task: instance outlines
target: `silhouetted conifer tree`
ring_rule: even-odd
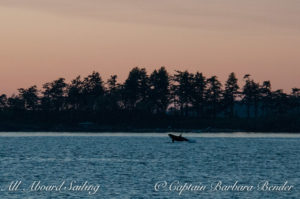
[[[216,118],[217,112],[220,107],[220,103],[222,99],[222,85],[220,81],[218,80],[216,76],[212,76],[211,78],[207,79],[207,89],[206,98],[209,106],[211,110],[212,117],[215,118]]]
[[[229,116],[232,118],[234,115],[234,107],[236,99],[237,98],[239,93],[238,88],[239,90],[238,82],[237,77],[236,79],[235,73],[230,73],[230,74],[225,84],[224,97],[224,104],[226,109],[229,109]]]

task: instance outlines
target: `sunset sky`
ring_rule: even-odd
[[[68,81],[79,75],[86,76],[94,70],[99,72],[105,81],[111,74],[117,74],[121,82],[126,78],[130,69],[136,66],[144,67],[150,72],[154,69],[164,65],[171,74],[175,70],[188,70],[192,72],[198,71],[203,72],[206,76],[217,75],[222,82],[226,79],[230,72],[236,72],[242,85],[242,75],[250,73],[256,81],[271,80],[273,89],[283,88],[288,93],[292,87],[300,87],[300,0],[295,0],[0,0],[0,93],[13,94],[17,88],[30,86],[36,84],[40,87],[42,83],[53,80],[59,77],[65,77]]]

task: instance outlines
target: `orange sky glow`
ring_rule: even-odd
[[[223,84],[230,72],[236,72],[241,86],[243,74],[250,73],[254,79],[258,81],[271,80],[273,89],[283,88],[288,93],[292,87],[300,87],[300,1],[294,0],[226,0],[151,0],[42,0],[0,0],[0,94],[5,93],[9,95],[16,92],[17,88],[28,87],[35,84],[41,87],[42,83],[48,82],[60,77],[65,77],[68,81],[79,75],[86,76],[94,70],[99,72],[105,81],[111,74],[117,74],[121,83],[126,78],[130,69],[136,66],[145,67],[149,73],[161,66],[165,66],[171,74],[176,70],[188,70],[192,72],[201,71],[207,76],[217,75]]]

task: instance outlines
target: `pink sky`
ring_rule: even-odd
[[[99,72],[105,80],[112,74],[117,74],[123,82],[130,69],[135,66],[145,67],[149,72],[161,66],[165,66],[171,74],[174,70],[188,70],[192,72],[198,71],[203,72],[206,76],[217,75],[223,82],[231,71],[236,72],[242,84],[242,76],[247,73],[251,74],[256,81],[271,80],[274,89],[284,88],[288,93],[292,87],[300,87],[300,1],[290,0],[194,0],[96,0],[0,0],[0,93],[12,94],[18,88],[41,84],[64,76],[68,81],[78,75],[84,76],[95,70]]]

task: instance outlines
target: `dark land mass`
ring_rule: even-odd
[[[66,121],[66,119],[59,120],[59,117],[56,117],[57,121],[41,121],[42,116],[36,120],[32,120],[32,117],[27,117],[29,121],[16,119],[15,120],[3,121],[0,122],[0,132],[195,132],[199,133],[204,132],[293,132],[295,133],[300,132],[299,123],[299,118],[280,118],[276,121],[275,119],[263,120],[259,120],[243,118],[227,119],[221,118],[213,120],[189,118],[171,117],[167,117],[163,116],[158,119],[144,119],[141,117],[137,117],[136,120],[128,120],[130,119],[123,120],[119,118],[115,118],[113,123],[110,122],[106,123],[98,121],[86,121],[76,122]]]

